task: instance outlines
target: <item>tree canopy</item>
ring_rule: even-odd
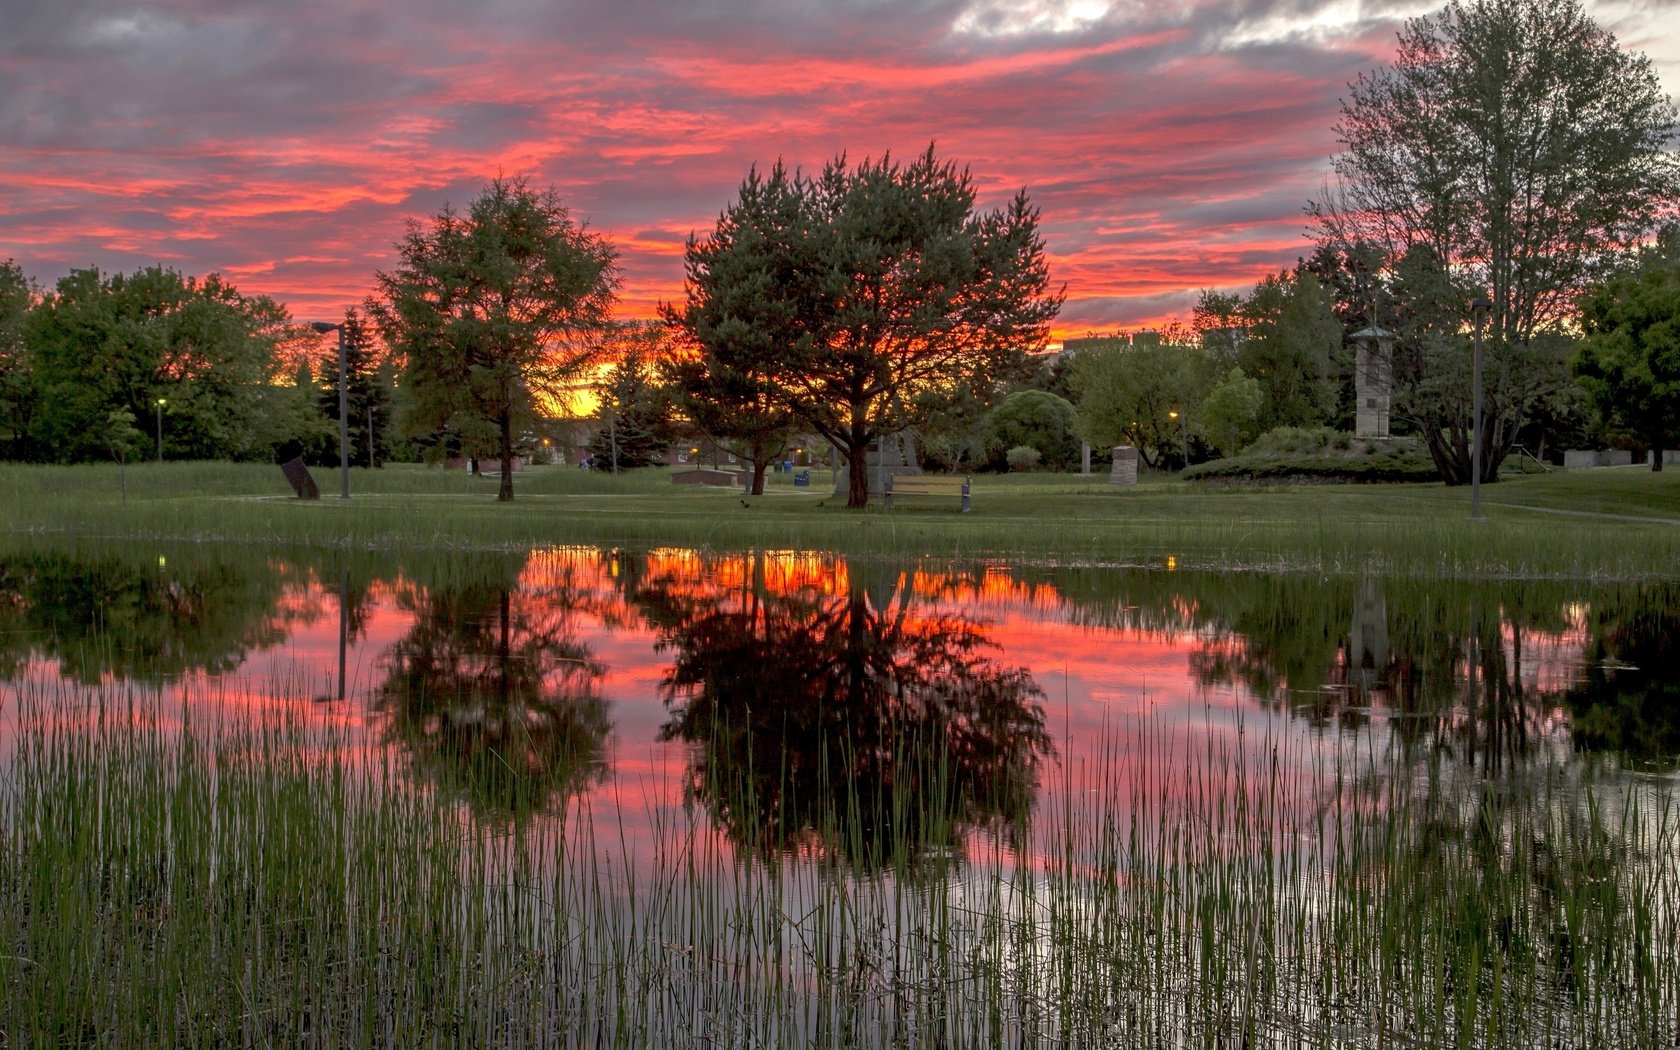
[[[766,177],[753,170],[709,237],[691,239],[686,252],[687,303],[668,317],[690,340],[716,354],[738,375],[762,376],[763,388],[807,426],[839,447],[849,460],[848,507],[865,506],[870,492],[866,453],[880,435],[913,426],[915,413],[929,409],[929,392],[1013,374],[1024,366],[1026,351],[1043,346],[1062,295],[1051,291],[1036,211],[1022,192],[1000,209],[977,214],[970,172],[937,158],[932,147],[905,166],[887,157],[851,166],[841,156],[813,177],[776,165]]]
[[[28,416],[34,407],[24,339],[24,320],[37,299],[36,289],[15,261],[9,259],[0,264],[0,426],[4,426],[5,446],[13,457],[23,452],[20,447],[28,431]]]
[[[1581,323],[1586,335],[1572,367],[1587,387],[1607,426],[1625,428],[1652,450],[1652,470],[1662,469],[1662,453],[1680,433],[1680,231],[1671,230],[1660,245],[1645,253],[1639,269],[1597,287],[1581,300]]]
[[[599,340],[618,281],[616,253],[608,241],[577,222],[553,190],[536,191],[522,178],[494,180],[461,214],[447,205],[426,224],[412,221],[398,245],[398,268],[377,274],[379,295],[368,307],[389,347],[404,359],[404,380],[411,396],[410,424],[445,434],[469,454],[495,453],[502,467],[498,500],[512,500],[512,463],[518,429],[548,400],[561,400],[599,356]]]
[[[262,390],[276,369],[275,345],[287,321],[285,310],[266,297],[245,297],[215,274],[197,280],[159,266],[108,276],[93,268],[73,270],[28,314],[25,331],[33,388],[38,399],[28,437],[51,459],[70,462],[107,459],[106,425],[113,411],[126,411],[156,428],[161,398],[166,422],[162,437],[165,456],[210,459],[265,455]]]
[[[1070,371],[1073,388],[1079,392],[1077,406],[1083,437],[1096,448],[1105,450],[1117,445],[1134,445],[1145,463],[1153,468],[1180,458],[1193,428],[1192,407],[1199,404],[1208,369],[1201,348],[1145,339],[1137,345],[1105,340],[1100,345],[1080,349],[1073,355]]]
[[[1520,343],[1571,316],[1578,291],[1654,230],[1680,194],[1680,169],[1671,145],[1677,115],[1646,56],[1628,53],[1573,0],[1457,0],[1442,11],[1410,20],[1401,32],[1393,66],[1360,77],[1343,105],[1337,132],[1345,148],[1334,162],[1345,201],[1320,201],[1314,208],[1324,232],[1345,243],[1363,240],[1388,247],[1392,257],[1419,243],[1490,292],[1489,338]]]
[[[1472,455],[1459,382],[1471,353],[1469,302],[1480,294],[1490,299],[1484,350],[1505,387],[1489,399],[1483,426],[1483,480],[1494,480],[1500,462],[1529,420],[1569,414],[1566,335],[1579,294],[1612,271],[1680,202],[1680,162],[1672,148],[1677,113],[1646,57],[1626,51],[1573,0],[1457,0],[1441,12],[1410,20],[1400,34],[1395,62],[1353,84],[1336,129],[1345,150],[1335,158],[1338,191],[1311,205],[1323,241],[1312,268],[1338,257],[1356,263],[1350,290],[1367,300],[1344,313],[1376,313],[1383,327],[1405,329],[1396,351],[1396,413],[1421,432],[1449,484],[1470,481]]]

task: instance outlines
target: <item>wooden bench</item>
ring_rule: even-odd
[[[960,497],[962,513],[970,512],[971,477],[948,475],[889,475],[886,480],[885,503],[888,510],[892,510],[895,496],[949,496]]]

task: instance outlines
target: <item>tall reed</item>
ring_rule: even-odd
[[[1497,781],[1468,777],[1438,750],[1326,742],[1292,722],[1189,726],[1141,720],[1108,733],[1089,760],[1045,770],[1030,823],[1002,805],[973,804],[930,740],[903,739],[898,781],[873,780],[860,796],[842,742],[814,798],[786,800],[757,789],[733,802],[738,820],[766,820],[754,807],[790,805],[805,817],[768,841],[734,848],[712,816],[720,797],[673,809],[620,790],[589,793],[530,825],[479,827],[461,807],[416,787],[394,754],[297,721],[177,724],[115,689],[88,709],[42,687],[17,698],[0,737],[0,1046],[766,1046],[1573,1047],[1670,1045],[1680,1037],[1680,960],[1676,959],[1677,822],[1667,784],[1562,761]]]

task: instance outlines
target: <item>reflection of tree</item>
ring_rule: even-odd
[[[991,644],[974,622],[955,614],[916,611],[895,580],[873,599],[856,581],[840,595],[809,586],[778,593],[765,585],[762,555],[738,590],[719,589],[694,578],[657,578],[642,572],[636,598],[661,630],[661,647],[676,653],[663,690],[673,713],[661,735],[697,744],[688,787],[732,838],[768,856],[783,850],[814,848],[870,864],[913,859],[952,844],[958,825],[1023,818],[1035,793],[1038,764],[1052,747],[1043,726],[1042,694],[1025,669],[998,667],[987,658]]]
[[[1639,761],[1672,764],[1680,757],[1680,674],[1680,593],[1672,586],[1639,588],[1629,599],[1601,611],[1585,653],[1582,675],[1564,697],[1572,716],[1574,740],[1588,750],[1619,751]]]
[[[0,557],[0,672],[13,675],[34,653],[57,659],[65,676],[92,685],[108,676],[169,680],[190,672],[224,673],[239,666],[251,650],[274,645],[285,637],[284,615],[276,608],[284,584],[283,571],[261,560],[209,558],[197,552],[148,553],[141,558],[124,552],[76,550],[35,550]]]
[[[412,630],[389,653],[390,673],[377,703],[388,714],[387,737],[409,749],[418,771],[435,782],[444,795],[461,797],[482,818],[520,822],[599,780],[605,772],[605,742],[610,729],[606,702],[594,692],[605,669],[574,636],[568,587],[537,587],[514,594],[517,567],[502,580],[487,572],[484,581],[414,593],[406,599],[417,615]]]
[[[1571,608],[1583,599],[1580,586],[1552,581],[1357,580],[1349,577],[1193,572],[1056,570],[1049,578],[1069,604],[1069,617],[1080,622],[1176,636],[1189,633],[1191,672],[1203,686],[1239,684],[1262,704],[1322,726],[1363,727],[1374,708],[1385,708],[1397,739],[1408,748],[1436,748],[1489,772],[1532,754],[1542,721],[1559,704],[1559,693],[1534,694],[1524,682],[1533,671],[1534,642],[1558,638],[1576,627]],[[1611,590],[1598,600],[1620,605],[1619,591]]]

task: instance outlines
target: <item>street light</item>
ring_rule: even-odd
[[[341,500],[348,500],[350,496],[348,469],[346,336],[344,325],[317,321],[310,326],[315,332],[323,334],[333,331],[338,332],[338,346],[339,444],[341,475]]]
[[[1472,520],[1481,520],[1480,493],[1482,467],[1483,429],[1483,358],[1482,335],[1486,316],[1493,304],[1484,296],[1479,295],[1471,303],[1474,320],[1472,469],[1472,491],[1470,516]]]
[[[162,397],[155,399],[157,428],[157,461],[161,465],[163,461],[163,444],[162,415],[163,409],[168,400]]]
[[[1187,419],[1176,410],[1169,410],[1169,419],[1179,420],[1181,427],[1181,436],[1183,460],[1186,469],[1189,465],[1187,430]]]

